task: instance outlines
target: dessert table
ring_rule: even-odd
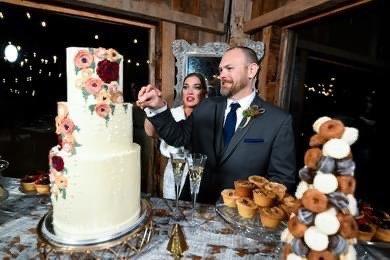
[[[216,213],[214,205],[198,205],[198,210],[194,217],[202,224],[195,227],[188,226],[186,218],[180,223],[189,248],[184,253],[183,259],[279,259],[281,244],[279,240],[271,241],[259,240],[261,233],[255,239],[244,231],[232,226],[226,222]],[[8,190],[8,198],[0,201],[0,259],[39,259],[39,254],[37,247],[37,226],[40,219],[47,213],[51,206],[49,195],[34,195],[22,193],[19,189],[19,179],[2,177],[0,183]],[[148,198],[152,204],[154,229],[153,235],[150,241],[135,259],[173,259],[167,248],[170,232],[173,226],[171,216],[174,209],[174,201],[157,198]],[[390,252],[371,247],[367,248],[357,244],[356,248],[360,259],[386,259],[390,257]],[[180,201],[181,211],[190,211],[191,203]]]

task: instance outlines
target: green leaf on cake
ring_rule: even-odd
[[[63,199],[66,199],[66,189],[61,189]]]
[[[81,129],[77,126],[76,125],[74,129],[79,132],[80,130]]]
[[[123,106],[125,110],[126,114],[128,109],[128,104],[123,104]]]
[[[89,109],[91,112],[91,116],[95,110],[96,105],[89,105]]]
[[[85,88],[82,88],[82,93],[83,97],[85,100],[86,102],[88,98],[88,97],[90,94]]]
[[[108,114],[105,118],[105,124],[107,128],[108,126],[109,118]]]
[[[112,115],[114,115],[115,107],[114,105],[110,104],[111,112]]]

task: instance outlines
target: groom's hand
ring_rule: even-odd
[[[161,97],[161,91],[154,86],[150,84],[141,88],[138,94],[138,99],[136,103],[137,105],[143,109],[147,107],[153,109],[158,109],[162,107],[166,104],[164,100]]]

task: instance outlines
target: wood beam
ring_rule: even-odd
[[[114,1],[81,0],[52,0],[50,4],[45,4],[38,0],[1,0],[4,2],[43,9],[50,10],[54,5],[58,4],[76,7],[89,8],[105,12],[109,11],[127,16],[138,17],[158,22],[159,21],[167,21],[180,24],[183,24],[220,34],[224,34],[224,24],[210,19],[170,9],[169,6],[164,3],[156,3],[145,1],[126,0]],[[59,9],[54,11],[61,12],[62,7],[56,7]],[[70,7],[64,9],[75,9]]]
[[[174,96],[175,74],[175,59],[172,50],[172,43],[176,38],[176,24],[162,21],[161,24],[161,52],[162,56],[161,59],[161,87],[162,95],[167,101],[169,106],[171,106],[173,102]]]
[[[346,9],[345,6],[349,6],[354,7],[358,4],[364,4],[373,0],[297,0],[287,3],[287,4],[272,11],[264,14],[253,19],[244,24],[244,32],[247,33],[262,29],[262,28],[272,24],[276,24],[280,25],[293,22],[299,19],[304,19],[308,17],[318,15],[319,13],[323,13],[337,7],[344,6],[343,8]]]

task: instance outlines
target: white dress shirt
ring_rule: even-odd
[[[230,104],[234,103],[238,103],[241,105],[240,106],[236,111],[237,119],[236,126],[236,130],[243,118],[243,111],[244,111],[248,108],[249,108],[256,95],[256,91],[251,91],[253,92],[249,95],[239,100],[235,100],[228,98],[227,101],[227,105],[225,109],[224,122],[225,122],[227,114],[229,113],[231,109]]]

